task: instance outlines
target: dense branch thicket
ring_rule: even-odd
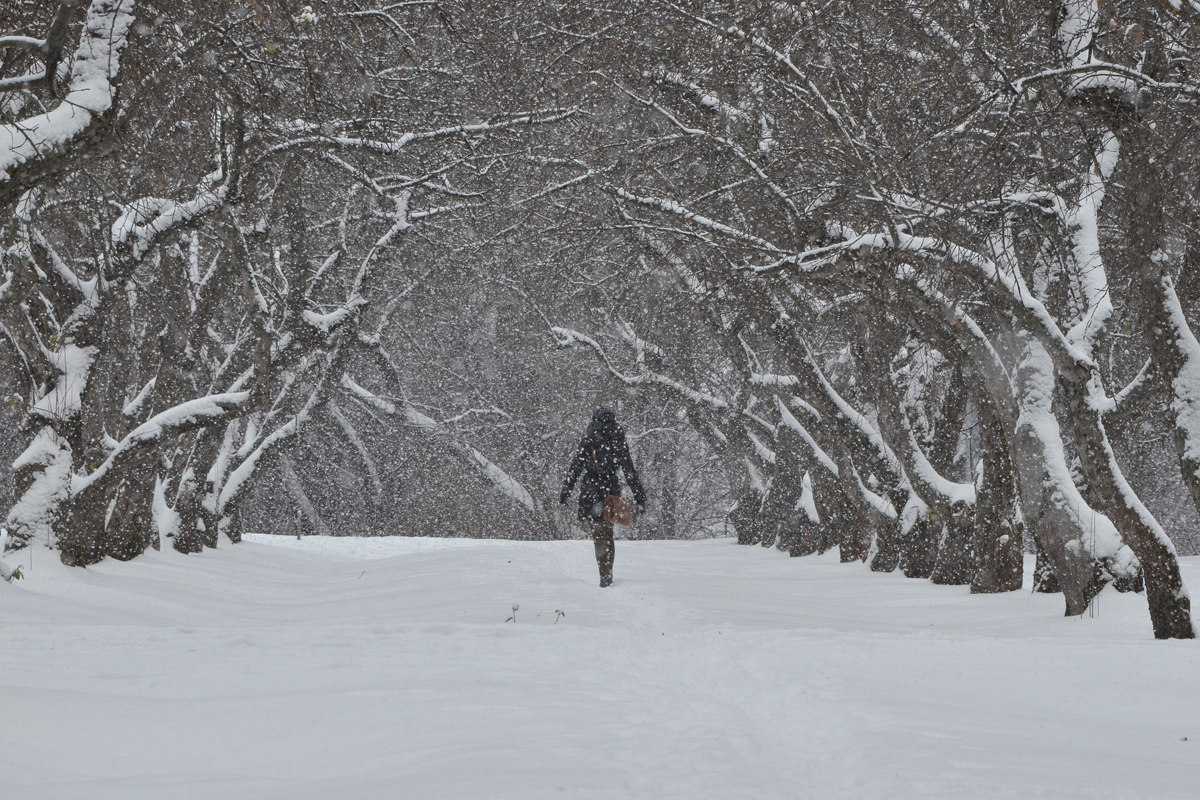
[[[72,565],[134,556],[166,538],[186,553],[253,530],[549,537],[569,535],[569,519],[553,506],[562,461],[594,405],[617,404],[646,470],[656,516],[641,530],[673,537],[732,527],[739,539],[803,555],[838,548],[842,559],[986,593],[1020,588],[1025,552],[1036,552],[1035,590],[1063,592],[1067,614],[1079,614],[1104,586],[1146,592],[1156,637],[1194,636],[1175,550],[1196,550],[1200,481],[1200,348],[1191,329],[1196,303],[1200,8],[1186,0],[820,3],[639,0],[611,8],[565,3],[250,2],[203,10],[171,2],[18,3],[0,76],[8,146],[0,198],[8,210],[0,307],[6,419],[19,421],[8,522],[16,545],[46,540]]]

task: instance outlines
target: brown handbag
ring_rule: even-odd
[[[605,494],[604,499],[603,519],[607,522],[619,525],[629,525],[633,519],[628,505],[617,495]],[[600,472],[594,446],[591,450],[594,463],[596,467],[597,476],[599,480]]]

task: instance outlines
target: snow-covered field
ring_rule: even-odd
[[[0,798],[82,798],[521,798],[1200,798],[1200,644],[1152,640],[1143,597],[1103,593],[1096,618],[1064,619],[1059,596],[983,596],[838,563],[836,554],[800,559],[724,541],[618,543],[615,586],[599,589],[590,542],[255,538],[192,558],[165,552],[81,570],[64,569],[44,547],[22,555],[27,579],[0,587]],[[1200,588],[1200,560],[1189,559],[1184,578]]]

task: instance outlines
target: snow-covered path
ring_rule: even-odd
[[[167,552],[70,571],[41,547],[25,581],[0,585],[0,796],[7,798],[353,798],[995,798],[1200,798],[1200,644],[1152,640],[1143,597],[1104,593],[1097,618],[1063,619],[1061,597],[1015,593],[988,597],[837,563],[836,554],[800,559],[724,541],[619,543],[614,587],[598,589],[590,543],[393,539],[253,539],[190,558]],[[1187,559],[1184,579],[1200,587],[1200,560]]]

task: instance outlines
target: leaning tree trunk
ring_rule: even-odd
[[[838,546],[841,530],[847,525],[861,525],[862,510],[859,506],[848,502],[835,474],[826,470],[809,474],[814,503],[819,519],[819,523],[803,525],[804,534],[793,555],[822,554]]]
[[[874,327],[865,319],[860,320],[864,336],[860,336],[853,346],[855,357],[873,379],[864,383],[877,409],[878,433],[882,440],[894,437],[896,430],[908,428],[898,422],[903,412],[900,408],[891,376],[891,364],[898,342],[903,341],[903,335],[898,326],[888,324],[887,312],[879,303],[871,301],[867,311],[875,321]],[[885,479],[884,495],[897,512],[907,504],[910,489],[903,475],[903,467],[899,464],[888,464],[883,452],[887,446],[865,441],[861,427],[846,425],[852,437],[852,452],[859,463],[868,464],[878,462]],[[901,521],[898,513],[892,518],[873,509],[870,515],[873,532],[873,553],[868,564],[873,572],[891,573],[899,565],[901,544]]]
[[[63,503],[56,526],[61,561],[70,566],[85,566],[96,563],[108,556],[121,560],[130,560],[158,543],[150,518],[150,495],[144,479],[147,469],[154,464],[158,453],[157,445],[131,449],[102,477],[74,493]]]
[[[1181,476],[1200,512],[1200,345],[1192,331],[1170,275],[1165,243],[1164,207],[1175,200],[1163,186],[1163,164],[1170,175],[1172,158],[1192,158],[1195,154],[1184,148],[1179,156],[1171,152],[1172,142],[1166,141],[1137,113],[1114,113],[1108,104],[1098,103],[1090,106],[1111,122],[1123,155],[1122,179],[1130,207],[1124,215],[1131,269],[1129,299],[1157,370],[1171,390],[1170,409],[1174,426],[1173,432]],[[1185,264],[1181,280],[1195,281],[1195,264]],[[1150,43],[1160,63],[1165,63],[1161,39]]]
[[[1169,406],[1172,416],[1174,441],[1181,476],[1192,497],[1195,506],[1200,512],[1200,346],[1188,323],[1181,303],[1169,273],[1155,274],[1157,266],[1147,257],[1147,263],[1135,271],[1130,291],[1136,298],[1142,326],[1155,366],[1171,389]]]
[[[803,477],[806,471],[802,462],[795,458],[794,454],[787,454],[785,448],[778,448],[776,452],[777,461],[771,486],[763,507],[761,528],[763,532],[761,542],[762,546],[769,547],[777,545],[782,549],[786,549],[790,546],[789,537],[789,528],[794,522],[797,513],[795,509],[803,491]]]
[[[1078,495],[1067,470],[1059,426],[1053,407],[1055,368],[1043,345],[1026,333],[1018,333],[1008,348],[1023,355],[1011,377],[992,346],[977,329],[976,324],[950,300],[933,289],[918,283],[908,295],[921,316],[930,318],[931,326],[942,334],[948,346],[960,348],[981,383],[988,402],[994,405],[1004,424],[1024,526],[1023,533],[1031,533],[1046,569],[1035,574],[1035,589],[1063,592],[1068,617],[1085,612],[1094,575],[1090,557],[1077,545],[1088,536],[1075,511],[1088,512],[1069,503]],[[1053,575],[1054,590],[1048,582],[1039,581],[1038,575]],[[1004,320],[997,320],[997,328],[1003,330]]]
[[[968,527],[974,514],[968,502],[955,502],[940,489],[935,476],[929,474],[929,468],[912,435],[910,425],[900,404],[900,397],[889,373],[888,365],[880,359],[869,366],[876,375],[878,419],[881,431],[890,442],[917,494],[931,508],[925,518],[941,527],[941,537],[936,540],[936,556],[929,576],[934,583],[956,585],[969,583],[974,571],[974,560]],[[893,504],[900,508],[900,492],[893,491]]]
[[[953,467],[954,458],[967,407],[967,388],[963,369],[960,365],[954,371],[938,416],[938,421],[929,454],[929,462],[940,475],[950,475]],[[938,561],[939,536],[940,528],[926,513],[914,523],[903,543],[901,557],[901,568],[906,577],[928,579],[932,577]]]
[[[821,523],[813,530],[812,546],[818,554],[839,546],[843,561],[863,560],[868,552],[872,539],[872,515],[874,511],[867,506],[853,476],[853,462],[839,428],[835,425],[834,435],[822,437],[820,446],[824,448],[826,457],[834,463],[823,461],[815,452],[807,451],[813,462],[821,462],[826,466],[818,472],[809,472],[814,502]],[[837,411],[822,403],[823,393],[811,395],[827,421],[837,419]],[[821,430],[828,433],[827,422]]]
[[[1156,638],[1195,638],[1195,633],[1190,616],[1190,599],[1183,584],[1173,546],[1154,518],[1135,495],[1122,474],[1104,429],[1100,411],[1091,400],[1093,392],[1088,383],[1064,377],[1061,382],[1067,399],[1081,467],[1090,495],[1096,499],[1141,564],[1153,630]]]
[[[1066,616],[1079,616],[1086,611],[1093,574],[1090,556],[1080,546],[1086,535],[1063,494],[1074,487],[1062,485],[1068,479],[1057,420],[1053,411],[1054,366],[1042,345],[1027,337],[1025,353],[1014,377],[1020,411],[1011,444],[1025,524],[1036,539],[1064,596]]]
[[[720,462],[735,500],[727,516],[727,522],[733,526],[739,544],[747,545],[761,543],[762,535],[758,520],[763,498],[753,487],[749,471],[750,460],[753,449],[742,425],[736,419],[732,423],[707,409],[700,408],[695,404],[689,404],[686,408],[686,413],[693,430],[697,431],[720,457]]]
[[[803,428],[788,410],[782,399],[777,396],[776,401],[782,419],[775,436],[780,449],[794,453],[798,464],[804,465],[807,470],[800,474],[800,492],[802,497],[806,475],[818,521],[810,519],[807,512],[793,514],[785,526],[783,545],[792,557],[809,555],[827,549],[832,545],[822,547],[822,539],[829,523],[836,515],[836,487],[832,473],[815,465],[821,460],[813,448],[800,432]]]
[[[173,488],[176,497],[174,508],[179,520],[178,528],[174,532],[172,546],[178,552],[186,554],[202,553],[208,537],[200,532],[201,514],[201,501],[196,483],[197,478],[193,470],[189,469],[178,480],[177,484],[173,482],[164,489],[169,492]]]
[[[1152,143],[1153,133],[1136,120],[1120,132],[1122,148],[1128,155],[1128,179],[1132,204],[1129,235],[1133,265],[1130,295],[1157,370],[1171,388],[1171,409],[1175,444],[1181,474],[1196,506],[1200,511],[1200,345],[1192,331],[1161,254],[1163,221],[1161,176]],[[1155,634],[1159,638],[1190,638],[1195,635],[1190,620],[1190,602],[1180,576],[1173,547],[1156,525],[1142,523],[1150,515],[1139,513],[1133,502],[1121,502],[1122,517],[1136,532],[1125,540],[1141,560]],[[1102,427],[1092,436],[1101,467],[1112,455]],[[1114,484],[1107,493],[1120,488],[1124,481],[1113,464]],[[1123,501],[1125,493],[1117,492],[1116,497]],[[1092,426],[1101,426],[1097,418]]]

